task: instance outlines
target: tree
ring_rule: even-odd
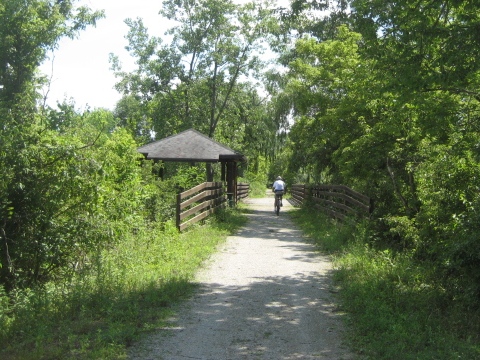
[[[88,25],[93,25],[103,16],[103,12],[92,12],[86,7],[74,8],[75,0],[54,1],[40,0],[0,0],[0,84],[4,86],[0,93],[0,101],[7,102],[13,102],[16,95],[24,94],[28,90],[28,86],[34,84],[37,69],[45,58],[48,51],[56,47],[60,38],[65,36],[73,38]]]
[[[397,197],[404,204],[409,203],[408,198],[416,198],[416,210],[407,212],[411,216],[418,214],[416,224],[419,229],[446,228],[439,224],[447,218],[452,219],[452,214],[469,213],[466,203],[461,199],[467,197],[471,203],[477,200],[472,191],[466,191],[469,195],[455,189],[472,189],[475,177],[465,177],[461,184],[449,181],[450,175],[444,172],[442,157],[461,159],[470,163],[470,167],[476,167],[469,149],[475,147],[476,121],[480,104],[478,76],[480,65],[476,60],[480,43],[478,32],[480,17],[477,7],[470,1],[450,2],[406,1],[401,4],[389,2],[370,2],[356,0],[351,2],[353,25],[364,35],[365,45],[362,49],[364,56],[374,60],[377,68],[382,75],[383,89],[390,94],[388,103],[389,123],[402,131],[396,132],[395,147],[392,152],[389,172],[396,183]],[[438,193],[439,186],[445,189],[441,193],[446,195],[440,207],[425,204],[423,200]],[[428,220],[423,215],[434,209],[438,212]],[[454,221],[448,221],[449,232],[456,226]],[[441,238],[447,236],[446,232],[441,231],[434,236]],[[438,179],[444,185],[434,184],[431,179]],[[441,219],[437,225],[433,225],[435,218]],[[439,172],[434,176],[432,172],[433,167]],[[402,127],[398,126],[400,118],[403,122]],[[452,165],[452,172],[459,168]],[[426,184],[432,185],[427,191]],[[429,152],[424,145],[428,143]],[[404,207],[412,209],[411,205]],[[424,168],[430,169],[425,173]]]
[[[0,5],[0,84],[4,86],[0,91],[0,127],[2,131],[0,146],[0,163],[3,172],[0,188],[0,282],[9,290],[19,282],[21,273],[31,280],[40,278],[39,267],[46,265],[41,261],[33,261],[26,253],[40,257],[39,251],[30,252],[32,248],[43,249],[42,256],[53,254],[54,248],[45,245],[44,239],[49,236],[47,229],[53,220],[48,217],[65,206],[60,199],[55,199],[60,193],[59,184],[63,181],[58,178],[67,165],[64,161],[75,146],[70,147],[45,128],[58,125],[44,119],[36,110],[36,101],[38,97],[36,86],[39,82],[36,72],[38,67],[45,57],[48,50],[55,47],[62,36],[73,37],[81,30],[101,17],[101,12],[92,13],[87,7],[74,8],[75,1],[8,0],[1,0]],[[48,209],[53,202],[57,202],[56,210]],[[50,261],[49,266],[56,266]],[[23,268],[24,263],[29,269]]]
[[[127,36],[129,43],[128,49],[137,60],[138,69],[130,74],[123,73],[116,67],[117,74],[121,79],[117,87],[124,93],[135,97],[146,106],[147,116],[151,121],[157,137],[163,137],[187,128],[194,127],[214,139],[217,127],[223,122],[232,123],[225,115],[238,116],[235,107],[234,94],[241,94],[242,83],[258,72],[261,63],[260,58],[262,37],[270,19],[268,10],[254,3],[238,6],[231,1],[210,0],[193,1],[168,0],[163,3],[162,15],[177,24],[166,33],[172,37],[171,44],[165,45],[160,38],[149,37],[141,20],[127,20],[130,30]]]
[[[351,29],[361,35],[354,48],[338,38],[331,42],[312,31],[308,40],[299,40],[295,49],[283,57],[288,61],[289,77],[284,96],[290,96],[296,108],[295,121],[290,137],[293,150],[291,162],[308,166],[317,174],[327,169],[331,172],[331,181],[340,181],[370,195],[376,204],[372,229],[382,237],[382,245],[398,250],[409,249],[422,261],[430,260],[443,278],[443,284],[455,296],[464,293],[478,300],[480,272],[478,253],[478,206],[480,198],[478,191],[478,172],[480,161],[478,146],[478,123],[480,111],[479,82],[480,65],[478,61],[480,13],[473,1],[377,1],[353,0],[348,2],[351,10],[347,22]],[[299,0],[300,5],[311,2]],[[341,49],[353,50],[346,54]]]
[[[358,51],[358,44],[362,38],[358,34],[350,32],[346,27],[339,27],[336,39],[320,42],[311,37],[302,38],[297,41],[294,51],[296,57],[289,65],[289,71],[286,76],[288,80],[284,87],[284,93],[279,94],[280,98],[288,96],[293,107],[293,113],[296,120],[289,135],[290,145],[293,149],[290,171],[297,174],[300,170],[307,171],[306,176],[313,179],[327,167],[336,174],[336,179],[341,181],[339,170],[340,165],[336,163],[334,158],[339,150],[346,146],[361,132],[361,127],[357,120],[349,114],[353,111],[359,115],[362,110],[357,108],[359,93],[357,87],[364,83],[368,70],[362,63]]]

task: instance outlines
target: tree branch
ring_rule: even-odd
[[[410,208],[407,201],[403,196],[398,188],[394,172],[390,166],[388,157],[387,156],[386,162],[387,170],[392,181],[394,189],[395,192],[402,202],[405,208],[405,209],[410,210]]]
[[[472,96],[478,101],[480,102],[480,93],[474,91],[463,89],[457,88],[443,87],[440,87],[436,88],[428,88],[423,91],[425,92],[444,91],[445,91],[457,94],[466,94]]]

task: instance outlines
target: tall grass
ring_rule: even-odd
[[[255,198],[260,198],[264,197],[267,190],[266,183],[265,181],[252,181],[248,184],[250,184],[250,189],[249,196]]]
[[[202,263],[226,237],[244,223],[245,219],[240,210],[229,209],[203,226],[198,226],[180,235],[171,223],[162,229],[144,227],[126,235],[121,244],[90,259],[90,263],[67,284],[50,284],[42,289],[18,291],[15,295],[0,293],[0,358],[4,360],[23,359],[125,359],[128,346],[137,340],[141,334],[158,328],[172,312],[175,304],[190,295],[195,286],[192,280],[195,272]]]
[[[428,263],[420,262],[408,253],[394,253],[386,249],[381,250],[369,245],[369,235],[362,224],[339,224],[322,215],[306,209],[300,209],[292,214],[295,221],[319,246],[322,250],[330,253],[335,260],[335,280],[340,289],[339,300],[341,308],[347,314],[348,328],[348,337],[352,348],[362,359],[480,359],[480,315],[478,303],[465,303],[455,298],[445,290],[435,278],[435,269]]]

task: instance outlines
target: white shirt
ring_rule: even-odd
[[[285,182],[282,180],[276,180],[273,185],[274,192],[275,191],[284,191],[285,189]]]

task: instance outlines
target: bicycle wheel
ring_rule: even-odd
[[[275,203],[275,211],[277,216],[279,215],[280,209],[280,200],[278,196],[276,196]]]

